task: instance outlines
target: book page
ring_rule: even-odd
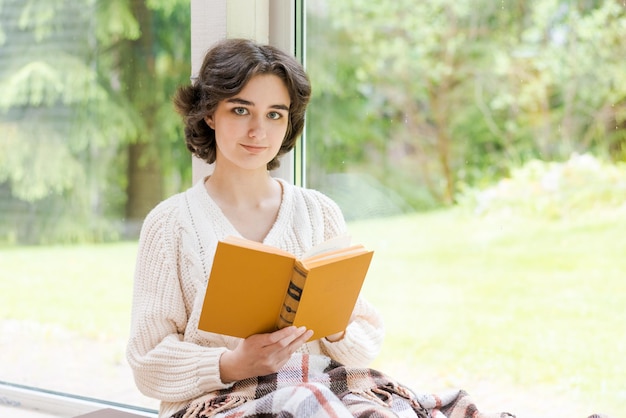
[[[302,259],[298,262],[307,270],[316,267],[316,266],[338,261],[347,258],[369,251],[359,244],[348,247],[332,250],[328,252],[324,252],[305,259]]]
[[[313,247],[307,251],[302,255],[301,259],[304,259],[312,257],[322,253],[330,252],[336,250],[350,246],[351,238],[349,235],[340,235],[319,244]]]

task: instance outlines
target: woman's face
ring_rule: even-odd
[[[214,114],[205,118],[206,122],[215,132],[217,149],[216,164],[231,164],[240,168],[252,170],[263,168],[277,155],[287,130],[290,101],[289,93],[283,81],[275,75],[258,75],[251,78],[239,94],[219,102]]]

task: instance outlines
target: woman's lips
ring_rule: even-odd
[[[266,147],[260,146],[250,145],[242,144],[241,146],[247,151],[251,153],[256,154],[261,153],[266,150]]]

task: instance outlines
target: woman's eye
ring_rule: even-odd
[[[269,113],[268,114],[268,118],[274,120],[280,119],[283,116],[278,112],[271,112]]]
[[[246,108],[241,107],[237,107],[233,109],[233,112],[238,115],[246,115],[248,113]]]

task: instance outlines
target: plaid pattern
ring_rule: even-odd
[[[324,356],[297,354],[277,373],[237,382],[231,389],[211,393],[193,401],[187,408],[175,414],[171,418],[239,418],[262,417],[290,418],[365,417],[382,418],[393,417],[410,418],[498,418],[515,417],[507,413],[487,414],[479,412],[466,393],[462,391],[451,391],[438,396],[430,394],[418,395],[379,372],[371,369],[346,367]]]

